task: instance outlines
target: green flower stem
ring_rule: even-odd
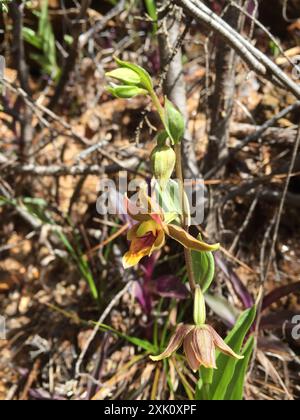
[[[165,113],[163,106],[162,106],[160,101],[154,90],[152,91],[150,91],[149,94],[156,109],[165,128],[167,128],[166,124]]]
[[[202,380],[203,385],[202,386],[202,395],[204,400],[208,400],[210,399],[209,394],[210,396],[210,387],[212,383],[213,379],[213,369],[209,369],[202,367],[201,367],[199,371],[199,376]]]
[[[182,159],[181,144],[179,143],[175,145],[176,161],[176,176],[180,184],[180,193],[182,204],[183,213],[182,216],[182,227],[186,230],[188,230],[188,225],[189,215],[187,211],[185,202],[184,191],[183,187],[184,183],[182,164]],[[191,250],[184,248],[184,252],[187,270],[190,287],[193,294],[195,290],[196,286],[195,278],[193,269],[192,258]],[[154,105],[155,106],[163,124],[168,132],[168,127],[166,121],[165,114],[165,110],[161,104],[159,99],[154,90],[149,92],[151,98]]]
[[[182,218],[182,227],[186,230],[188,230],[188,226],[187,221],[189,219],[189,215],[187,214],[185,201],[183,185],[184,181],[183,177],[182,160],[181,143],[175,145],[176,161],[176,175],[178,180],[180,184],[180,194],[181,196],[183,213]],[[196,286],[195,278],[193,268],[191,249],[184,248],[184,252],[187,270],[190,287],[192,292],[194,293]]]

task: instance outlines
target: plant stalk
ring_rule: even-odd
[[[181,143],[175,145],[176,161],[176,176],[179,183],[181,200],[182,204],[182,227],[187,231],[189,227],[187,221],[189,216],[186,209],[184,193],[184,182],[182,164],[182,160]],[[191,250],[184,248],[184,252],[187,270],[190,287],[193,294],[195,290],[196,286],[195,278],[193,269],[192,260]]]
[[[189,226],[188,224],[189,216],[188,212],[186,208],[184,192],[184,181],[182,163],[182,158],[181,143],[175,145],[174,149],[176,154],[176,176],[179,183],[181,204],[182,206],[182,227],[186,230],[188,230]],[[196,286],[195,278],[193,269],[191,252],[188,248],[184,248],[184,252],[186,265],[188,276],[189,283],[192,293],[194,293]],[[163,124],[166,128],[165,110],[161,104],[159,98],[154,91],[149,93],[154,105],[155,106]]]

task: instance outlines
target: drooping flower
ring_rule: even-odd
[[[157,356],[150,356],[151,360],[155,361],[159,361],[169,357],[178,350],[183,343],[184,352],[188,363],[192,370],[195,372],[201,367],[216,369],[216,349],[229,356],[238,359],[243,359],[243,356],[240,356],[233,351],[224,341],[210,325],[204,325],[200,326],[179,324],[167,347],[163,353]]]
[[[162,248],[165,244],[166,236],[168,236],[180,243],[186,248],[200,252],[215,251],[219,248],[219,244],[210,245],[196,239],[181,227],[171,223],[166,223],[165,218],[161,210],[151,202],[150,197],[147,198],[148,209],[138,209],[130,200],[126,199],[126,205],[128,213],[138,223],[129,230],[127,237],[131,243],[129,251],[124,255],[123,260],[124,269],[137,265],[142,258],[146,256],[151,256],[153,252]]]

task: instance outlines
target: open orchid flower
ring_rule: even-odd
[[[166,235],[180,243],[186,248],[193,250],[202,252],[215,251],[219,249],[219,244],[210,245],[196,239],[182,228],[172,223],[167,223],[166,219],[161,209],[154,205],[148,196],[147,199],[148,209],[138,209],[130,200],[126,198],[126,205],[128,213],[134,220],[138,222],[134,227],[130,229],[127,236],[129,241],[131,242],[129,251],[124,255],[123,260],[124,269],[137,265],[142,258],[146,256],[151,256],[153,252],[161,249],[165,245]]]
[[[178,350],[183,342],[184,351],[189,365],[194,372],[195,372],[201,367],[216,369],[216,349],[229,356],[239,359],[243,359],[243,357],[236,354],[224,341],[211,326],[207,325],[198,326],[179,324],[167,347],[163,353],[157,356],[150,356],[151,360],[155,361],[159,361],[169,357]]]

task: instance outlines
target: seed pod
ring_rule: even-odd
[[[174,151],[170,146],[164,145],[157,145],[154,149],[151,155],[151,160],[154,177],[158,180],[161,188],[165,189],[170,179],[174,169],[176,161],[176,155]]]

